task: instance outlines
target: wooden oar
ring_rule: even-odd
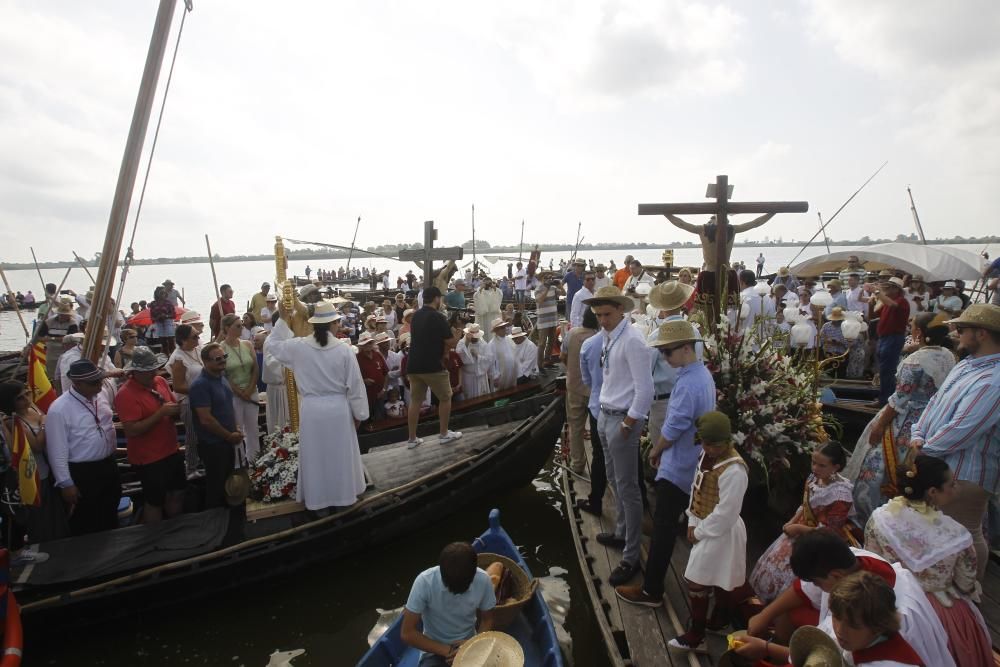
[[[93,284],[96,286],[96,281],[94,277],[89,270],[89,269],[83,259],[73,250],[73,254],[77,261],[80,265],[85,271]]]
[[[219,288],[212,252],[208,235],[205,233],[205,239],[208,255],[216,296],[217,297],[216,306],[219,314],[220,328],[220,334],[222,333],[221,328],[221,321],[223,316],[222,305],[222,299]],[[209,315],[209,319],[211,322],[211,312]]]

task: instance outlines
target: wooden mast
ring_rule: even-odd
[[[146,132],[154,100],[159,75],[177,0],[160,0],[119,174],[103,247],[82,355],[97,364],[100,354],[117,266],[117,259],[120,253],[126,226],[128,210],[137,175]]]

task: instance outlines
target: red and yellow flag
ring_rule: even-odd
[[[14,419],[12,458],[13,467],[18,471],[18,484],[22,506],[41,506],[41,482],[37,465],[22,424],[19,419]]]
[[[46,372],[46,343],[37,341],[30,350],[28,373],[28,386],[31,392],[33,402],[43,413],[47,413],[48,408],[57,397]]]

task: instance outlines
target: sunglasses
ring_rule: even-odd
[[[217,363],[219,362],[223,362],[227,360],[229,356],[228,354],[224,354],[220,356],[211,357],[209,360]]]

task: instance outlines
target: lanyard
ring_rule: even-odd
[[[601,358],[601,366],[605,371],[609,371],[610,367],[610,353],[629,325],[626,323],[619,332],[615,338],[603,346]]]
[[[89,414],[93,417],[97,430],[101,435],[106,445],[108,442],[108,437],[101,424],[98,412],[96,400],[93,405],[88,401],[85,401],[78,396],[75,391],[71,391],[70,393],[76,401],[83,405]]]

